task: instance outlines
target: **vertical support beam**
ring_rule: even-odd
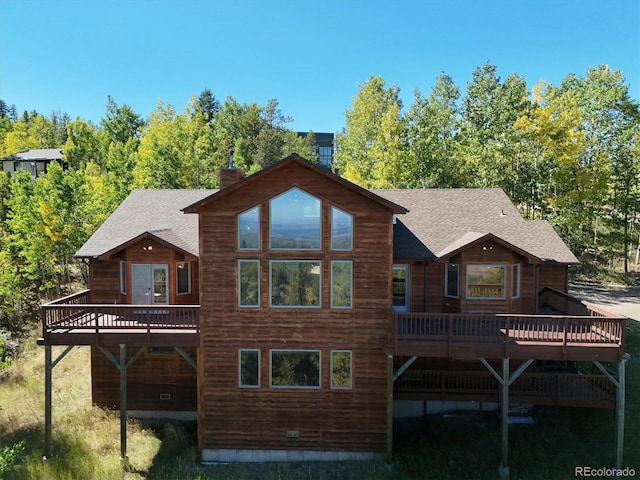
[[[52,454],[52,371],[53,367],[52,360],[52,348],[50,344],[44,345],[45,351],[45,411],[44,415],[45,417],[44,421],[45,439],[45,457],[49,458]]]
[[[388,355],[387,362],[388,375],[387,376],[387,422],[386,445],[386,461],[388,465],[392,465],[393,461],[393,390],[394,378],[393,359],[393,355]]]
[[[127,376],[126,353],[126,344],[119,344],[120,354],[119,370],[120,378],[120,432],[121,454],[120,459],[124,467],[126,467],[128,462],[127,453],[127,431],[126,427],[127,421],[127,406],[126,402],[127,396]]]
[[[509,398],[509,358],[502,358],[502,365],[501,398],[501,439],[502,443],[501,462],[499,469],[499,475],[502,480],[507,480],[510,478],[510,474],[508,464],[508,451],[509,447],[508,440],[508,420]]]
[[[630,356],[625,353],[618,365],[618,380],[616,400],[616,468],[620,469],[623,468],[624,429],[625,409],[625,396],[626,390],[625,379],[626,369],[625,365]]]

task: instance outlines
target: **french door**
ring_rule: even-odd
[[[168,304],[168,265],[144,264],[132,264],[133,295],[133,304],[143,305]]]

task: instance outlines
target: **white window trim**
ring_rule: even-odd
[[[472,264],[468,264],[465,273],[465,298],[471,300],[505,300],[507,291],[507,273],[508,269],[506,264],[492,263],[474,263]],[[468,295],[469,287],[469,266],[499,267],[503,269],[503,292],[502,296],[498,297],[472,297]]]
[[[330,350],[330,388],[333,390],[353,390],[353,354],[351,350]],[[348,387],[338,386],[333,386],[333,353],[349,353],[349,378],[350,382]]]
[[[512,283],[511,281],[512,288],[512,298],[520,298],[521,294],[521,264],[512,264]],[[517,294],[514,294],[513,289],[513,284],[517,284]]]
[[[256,259],[239,259],[237,265],[237,304],[239,308],[259,308],[260,306],[261,291],[260,288],[260,261]],[[258,274],[257,282],[258,288],[258,299],[257,304],[253,305],[246,305],[241,303],[241,267],[239,266],[243,263],[256,263],[258,266],[257,272]]]
[[[261,240],[261,210],[259,205],[243,211],[236,216],[237,246],[238,250],[245,251],[253,251],[260,250]],[[241,247],[240,242],[240,218],[241,216],[250,212],[257,209],[258,213],[258,237],[257,235],[258,245],[255,247]]]
[[[331,246],[331,251],[353,251],[354,230],[354,226],[353,215],[337,207],[333,206],[331,208],[331,240],[330,238]],[[334,228],[333,221],[333,214],[335,210],[341,213],[350,217],[351,221],[350,244],[348,248],[335,248],[333,245],[333,232]]]
[[[304,259],[306,260],[288,259],[275,259],[269,261],[269,307],[277,309],[281,308],[286,309],[318,309],[322,307],[322,261],[318,259],[314,260]],[[272,305],[273,293],[272,295],[273,289],[272,281],[273,277],[272,270],[273,263],[319,263],[319,278],[318,301],[318,305],[311,305],[307,306],[303,305]]]
[[[460,278],[460,265],[456,263],[446,263],[445,266],[444,294],[445,297],[450,298],[459,298],[460,294],[460,288],[459,284]],[[448,290],[449,278],[449,266],[457,266],[457,276],[458,276],[456,289],[458,294],[454,295],[449,294]]]
[[[261,373],[260,369],[261,361],[261,354],[259,349],[248,349],[242,348],[238,350],[238,388],[256,389],[260,388],[261,384]],[[242,383],[242,352],[257,352],[258,356],[257,365],[257,374],[257,385],[247,385]]]
[[[180,261],[176,263],[176,295],[188,295],[192,293],[191,286],[191,262],[187,261]],[[188,271],[187,282],[187,292],[179,292],[179,278],[178,274],[181,264],[186,266]]]
[[[320,390],[322,387],[322,354],[321,350],[311,349],[270,349],[269,354],[269,387],[273,389],[285,389],[308,390]],[[318,369],[318,386],[299,386],[277,385],[273,385],[273,364],[272,366],[273,354],[276,352],[292,352],[317,353],[319,358]]]
[[[331,260],[331,286],[330,284],[331,291],[331,309],[353,309],[353,260]],[[349,263],[351,272],[350,278],[349,299],[349,305],[345,306],[340,305],[338,306],[334,305],[334,300],[333,296],[334,290],[334,285],[333,283],[334,279],[333,266],[337,263]]]

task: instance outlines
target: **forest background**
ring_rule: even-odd
[[[406,108],[400,99],[400,88],[372,75],[359,86],[350,108],[345,111],[345,128],[336,134],[334,169],[346,178],[366,188],[502,188],[528,219],[547,219],[583,263],[577,270],[589,276],[603,276],[633,283],[640,253],[640,104],[631,98],[623,72],[599,65],[582,74],[569,73],[558,86],[543,82],[530,87],[515,72],[502,80],[495,65],[487,63],[476,68],[464,91],[442,71],[428,95],[415,90],[413,103]],[[208,87],[189,101],[181,113],[161,100],[146,118],[108,96],[105,115],[97,124],[59,111],[47,115],[28,110],[19,115],[16,106],[0,99],[0,158],[28,149],[62,148],[67,169],[52,164],[46,173],[33,180],[27,172],[0,175],[0,328],[6,335],[19,333],[35,322],[40,302],[70,293],[86,280],[86,267],[72,256],[134,188],[218,188],[218,168],[228,165],[229,151],[234,151],[234,165],[251,174],[294,152],[314,162],[318,159],[313,131],[302,137],[286,127],[291,120],[272,99],[266,105],[240,103],[230,96],[220,102]]]

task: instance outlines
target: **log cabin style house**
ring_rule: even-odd
[[[568,267],[578,261],[547,222],[525,220],[501,189],[366,190],[294,154],[247,178],[239,169],[222,169],[220,190],[135,190],[77,253],[89,266],[89,290],[42,306],[43,344],[48,348],[47,375],[60,358],[51,360],[50,345],[91,345],[93,403],[127,413],[196,417],[203,462],[367,459],[392,455],[392,418],[452,402],[522,403],[616,408],[624,388],[624,321],[567,295]],[[576,370],[577,361],[591,361],[599,367],[587,375]],[[599,362],[621,365],[617,375]],[[503,407],[503,438],[506,442],[506,411]],[[505,449],[500,468],[508,468]]]

